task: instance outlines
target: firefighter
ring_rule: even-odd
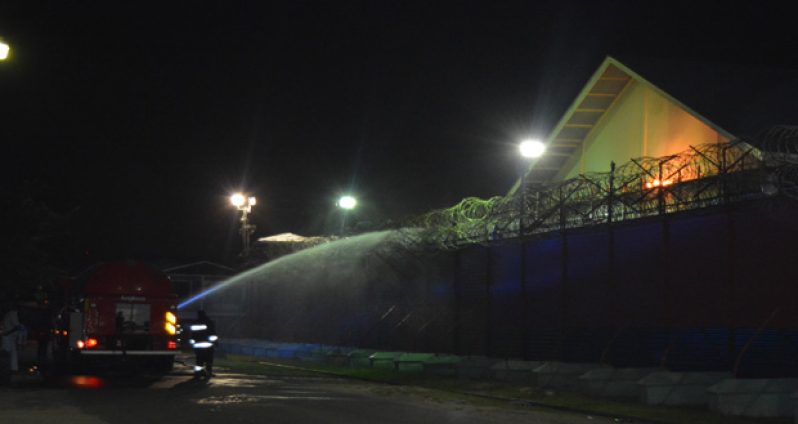
[[[218,337],[215,332],[215,324],[207,315],[204,310],[198,310],[198,318],[196,322],[190,325],[191,336],[189,341],[193,348],[196,358],[196,364],[194,367],[194,377],[198,378],[202,377],[209,378],[213,375],[212,373],[214,354],[214,348],[217,343]]]

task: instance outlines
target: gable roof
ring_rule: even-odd
[[[680,107],[728,139],[754,135],[775,125],[798,123],[798,109],[786,104],[798,98],[798,72],[794,71],[712,64],[700,64],[636,58],[631,60],[637,70],[658,83],[655,84],[615,58],[607,56],[561,118],[547,139],[547,154],[530,162],[526,178],[532,182],[546,182],[556,176],[581,149],[584,141],[632,81],[646,86]],[[516,182],[510,193],[516,190],[521,182]],[[712,120],[702,114],[699,110],[711,116]]]

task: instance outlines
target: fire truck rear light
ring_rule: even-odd
[[[177,347],[177,343],[174,341],[171,340],[167,342],[167,348],[170,349],[176,349]]]
[[[94,338],[88,338],[85,343],[85,346],[88,348],[92,348],[97,346],[98,344],[98,340]]]
[[[165,330],[168,334],[173,335],[177,334],[176,333],[176,327],[172,323],[166,322],[164,325]]]

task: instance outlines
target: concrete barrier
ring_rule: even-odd
[[[718,382],[731,377],[731,373],[719,372],[675,372],[662,371],[649,374],[638,381],[641,402],[650,405],[691,405],[696,406],[709,404],[709,396],[707,389]]]
[[[451,377],[457,376],[457,367],[462,360],[460,357],[452,355],[435,355],[435,356],[423,362],[423,372],[428,375]]]
[[[371,362],[369,357],[375,352],[372,350],[362,350],[356,349],[348,353],[348,363],[349,367],[356,368],[367,368],[371,366]]]
[[[538,361],[504,360],[493,364],[490,369],[491,377],[496,380],[500,381],[521,383],[532,384],[536,384],[536,375],[533,371],[545,363]]]
[[[370,363],[370,367],[375,368],[396,369],[395,360],[405,353],[402,352],[376,352],[369,356]]]
[[[463,358],[456,366],[456,374],[459,378],[474,379],[487,379],[491,378],[491,367],[500,360],[494,358],[490,358],[479,356],[468,356]]]
[[[308,362],[322,363],[326,361],[327,354],[331,349],[327,346],[315,344],[305,344],[296,349],[295,358],[298,360]]]
[[[639,390],[638,381],[642,378],[658,370],[653,368],[598,368],[587,372],[579,377],[580,383],[580,390],[592,396],[602,397],[623,398],[630,398],[637,399],[639,395]]]
[[[395,370],[402,372],[417,372],[419,373],[424,371],[424,364],[425,362],[434,358],[436,354],[426,353],[404,353],[394,359]]]
[[[587,372],[604,366],[594,363],[577,363],[555,362],[547,362],[533,370],[536,380],[537,386],[570,390],[574,390],[578,388],[580,382],[579,377]]]
[[[725,379],[710,387],[708,391],[710,397],[709,404],[711,410],[727,415],[754,417],[792,417],[795,409],[792,397],[793,393],[798,391],[798,379],[792,378],[781,378],[777,379]]]
[[[350,349],[339,347],[331,347],[325,354],[325,363],[329,365],[341,366],[345,366],[349,365],[349,354],[357,349]]]

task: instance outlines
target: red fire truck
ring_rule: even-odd
[[[170,280],[164,274],[139,262],[128,261],[99,264],[72,281],[65,288],[64,305],[56,315],[55,336],[56,361],[71,367],[116,365],[120,364],[143,365],[158,372],[166,373],[171,370],[178,347],[176,337],[178,326],[176,315],[176,305],[177,295],[173,292]]]

